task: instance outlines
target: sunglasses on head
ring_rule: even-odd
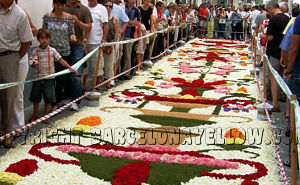
[[[112,8],[114,6],[112,5],[105,5],[105,7]]]

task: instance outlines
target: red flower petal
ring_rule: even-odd
[[[137,162],[131,163],[118,169],[115,173],[113,177],[114,178],[113,185],[139,185],[143,183],[144,182],[146,182],[149,176],[150,169],[150,165],[149,161],[140,161],[142,162]]]
[[[189,88],[187,89],[181,93],[182,96],[187,95],[191,95],[195,97],[195,96],[199,96],[199,95],[196,89],[192,88]]]
[[[25,159],[11,165],[4,171],[6,172],[15,173],[23,177],[33,174],[38,168],[37,161],[32,159]]]

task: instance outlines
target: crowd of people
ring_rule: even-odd
[[[260,43],[265,50],[274,68],[289,79],[291,89],[295,94],[299,94],[299,68],[300,62],[298,57],[299,45],[298,21],[299,6],[295,4],[290,15],[287,3],[278,4],[272,0],[265,5],[255,6],[249,9],[241,7],[227,6],[213,6],[209,4],[203,4],[199,7],[178,3],[167,4],[162,1],[144,0],[141,5],[136,5],[136,0],[108,0],[104,1],[88,0],[88,6],[84,6],[79,0],[53,0],[53,10],[44,15],[42,28],[37,29],[33,24],[28,14],[18,6],[16,0],[0,0],[0,27],[1,31],[0,44],[0,83],[5,83],[25,80],[28,72],[28,62],[35,72],[34,78],[40,78],[68,68],[73,73],[37,81],[33,83],[30,100],[34,105],[34,113],[29,121],[33,121],[39,117],[39,104],[43,96],[45,104],[45,114],[56,109],[61,100],[66,99],[74,100],[82,95],[84,91],[96,91],[94,82],[95,76],[97,85],[106,79],[110,79],[122,72],[128,71],[118,79],[112,80],[106,86],[107,90],[114,85],[116,80],[128,80],[134,75],[139,75],[141,64],[135,70],[127,71],[132,67],[162,53],[167,46],[179,40],[193,36],[216,38],[235,39],[239,40],[249,38],[249,34],[256,35],[261,39]],[[0,103],[1,113],[0,136],[24,125],[23,94],[24,84],[19,86],[0,90]],[[96,48],[102,43],[124,41],[143,36],[155,31],[162,30],[173,25],[168,38],[166,33],[162,33],[127,44],[118,44],[103,47],[88,59],[86,63],[77,70],[70,67]],[[273,111],[279,111],[278,100],[280,91],[274,78],[270,75],[270,84],[272,97]],[[31,51],[31,57],[26,54],[35,35],[40,45]],[[11,136],[4,141],[4,147],[14,147]],[[76,111],[80,102],[72,104],[70,108]],[[285,116],[289,116],[288,109]],[[96,65],[99,58],[99,66]]]

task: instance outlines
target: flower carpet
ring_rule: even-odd
[[[4,156],[0,158],[0,184],[114,184],[124,184],[128,185],[141,184],[163,185],[190,184],[239,184],[243,185],[254,184],[284,184],[281,176],[270,129],[268,123],[257,119],[257,105],[261,103],[255,79],[251,76],[250,71],[253,67],[248,46],[244,42],[207,39],[195,39],[174,51],[157,62],[152,68],[127,82],[111,89],[100,97],[100,107],[85,107],[79,112],[56,122],[53,128],[49,130],[43,130],[34,136],[26,137],[23,144],[11,150]]]

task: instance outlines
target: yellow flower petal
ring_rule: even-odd
[[[15,173],[5,172],[0,172],[0,185],[1,183],[1,182],[9,184],[14,184],[19,183],[17,182],[24,180],[22,179],[24,178],[19,175]]]
[[[194,96],[187,94],[183,96],[181,96],[181,99],[195,99]]]
[[[244,144],[245,142],[246,141],[240,138],[226,138],[226,144]]]
[[[78,131],[87,132],[92,128],[90,126],[86,125],[77,125],[73,128],[71,129],[74,131]]]

